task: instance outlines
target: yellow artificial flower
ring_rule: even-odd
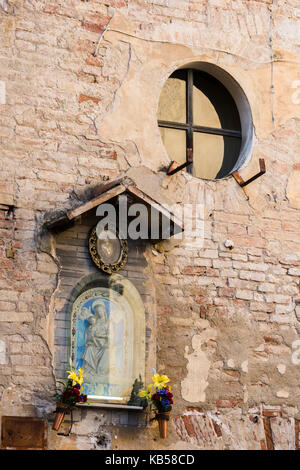
[[[146,398],[149,402],[151,398],[151,396],[152,384],[150,384],[149,386],[148,384],[147,390],[142,390],[139,392],[139,396],[143,398]]]
[[[161,389],[165,387],[166,385],[170,380],[166,375],[162,375],[160,376],[159,374],[155,373],[152,377],[153,382],[153,386],[159,389]]]
[[[68,374],[69,372],[68,379],[72,380],[72,386],[74,386],[78,383],[80,385],[82,385],[83,381],[83,372],[84,372],[80,367],[78,376],[75,371],[67,371]]]
[[[67,371],[68,374],[69,372],[68,379],[72,380],[72,386],[76,385],[77,381],[77,376],[75,372],[76,371]]]
[[[84,370],[80,368],[78,370],[78,382],[81,386],[84,381],[83,376]]]

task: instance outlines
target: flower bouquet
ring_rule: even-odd
[[[67,383],[66,383],[62,392],[56,396],[57,404],[55,415],[55,418],[53,424],[52,429],[58,431],[62,422],[66,412],[74,408],[77,403],[86,402],[87,400],[87,395],[81,393],[82,389],[83,389],[82,385],[84,381],[83,378],[83,371],[80,367],[77,374],[74,370],[66,372],[69,373]]]
[[[156,373],[152,376],[153,383],[148,386],[146,390],[140,390],[140,397],[146,398],[147,402],[154,406],[155,410],[155,415],[154,419],[157,419],[159,423],[160,437],[165,439],[167,436],[167,423],[169,420],[170,412],[172,408],[173,402],[173,395],[171,392],[171,387],[167,383],[171,380],[165,375],[160,375]]]

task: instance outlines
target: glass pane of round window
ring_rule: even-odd
[[[162,90],[158,108],[158,123],[163,143],[171,160],[181,165],[188,162],[188,155],[193,155],[193,163],[187,165],[187,171],[200,178],[209,179],[221,179],[231,174],[238,162],[242,146],[242,126],[239,112],[235,101],[225,86],[213,76],[204,71],[186,68],[175,71],[167,80]]]
[[[185,74],[180,71],[171,76],[166,82],[161,93],[159,104],[158,113],[158,119],[164,121],[164,120],[177,122],[182,123],[186,123],[186,87]]]

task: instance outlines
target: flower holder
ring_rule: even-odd
[[[65,415],[70,409],[69,405],[62,403],[57,403],[54,420],[52,428],[53,430],[58,431],[60,427]]]
[[[152,377],[153,383],[148,385],[146,390],[141,390],[139,394],[142,398],[146,398],[147,402],[150,403],[150,411],[153,404],[155,411],[155,415],[150,421],[157,419],[159,426],[160,437],[164,439],[167,437],[167,428],[168,422],[170,418],[170,412],[172,408],[173,402],[173,395],[171,392],[171,387],[167,384],[170,380],[165,374],[161,375],[157,374],[153,369],[154,374]],[[152,392],[154,388],[155,393]]]
[[[71,413],[71,424],[69,432],[66,434],[60,434],[63,435],[68,435],[70,434],[73,423],[72,411],[77,403],[83,402],[87,402],[87,395],[82,393],[81,393],[83,381],[83,371],[80,367],[77,374],[74,370],[66,372],[69,373],[67,382],[62,392],[56,395],[56,408],[54,420],[52,428],[53,430],[58,431],[60,427],[66,413],[69,412]]]
[[[165,411],[167,412],[156,412],[156,417],[155,417],[158,421],[159,426],[160,438],[165,439],[167,436],[167,430],[168,422],[170,418],[170,411]]]

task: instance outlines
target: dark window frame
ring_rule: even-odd
[[[229,129],[209,127],[196,125],[193,124],[193,97],[194,73],[199,72],[195,69],[182,69],[187,71],[185,76],[186,86],[186,123],[173,122],[173,121],[158,120],[158,126],[164,128],[177,129],[186,131],[186,162],[190,162],[194,157],[193,150],[194,150],[193,137],[193,133],[196,132],[207,134],[219,135],[225,137],[233,137],[242,139],[242,135],[241,131]],[[193,164],[187,165],[187,171],[192,174],[193,172]]]

